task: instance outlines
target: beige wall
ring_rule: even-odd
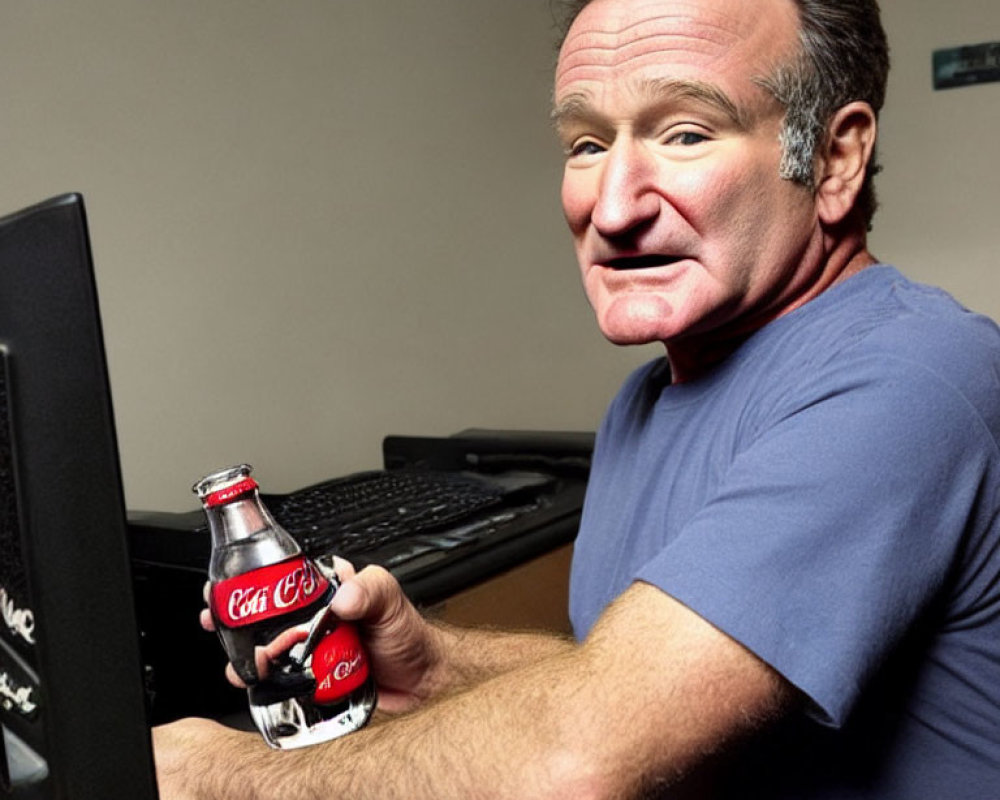
[[[592,429],[622,375],[658,350],[621,352],[599,338],[583,298],[558,206],[560,157],[547,125],[552,31],[548,0],[294,0],[250,3],[243,0],[48,0],[42,3],[8,1],[0,4],[1,213],[70,189],[83,192],[88,203],[128,503],[132,508],[193,508],[188,486],[205,470],[248,459],[270,490],[280,490],[378,463],[385,433],[447,434],[468,426]],[[883,202],[873,242],[878,253],[921,278],[943,283],[972,305],[1000,317],[994,238],[1000,84],[936,93],[929,89],[932,48],[1000,37],[1000,9],[993,0],[884,0],[897,65],[885,118]]]
[[[888,99],[881,126],[882,159],[885,169],[879,180],[881,203],[872,237],[872,248],[879,257],[897,264],[913,277],[946,287],[967,304],[1000,320],[1000,93],[1000,82],[937,92],[933,90],[931,60],[932,50],[1000,40],[1000,4],[995,0],[956,0],[946,3],[929,0],[882,0],[884,19],[890,38],[893,62]]]

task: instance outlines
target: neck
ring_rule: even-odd
[[[770,322],[795,310],[834,286],[878,261],[868,250],[864,234],[858,233],[840,238],[828,237],[823,244],[823,256],[812,269],[805,268],[806,258],[773,303],[767,304],[761,311],[733,321],[728,325],[703,335],[698,334],[679,340],[666,343],[668,361],[671,367],[672,383],[682,383],[694,379],[722,361],[738,348],[750,335]]]

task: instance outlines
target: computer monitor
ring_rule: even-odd
[[[126,537],[126,519],[98,305],[82,197],[70,193],[0,219],[0,717],[4,753],[0,761],[0,796],[31,800],[154,800],[156,791]]]

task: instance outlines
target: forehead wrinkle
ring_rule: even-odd
[[[556,77],[557,83],[575,79],[570,77],[577,71],[616,70],[646,60],[657,64],[662,63],[664,52],[675,53],[685,52],[713,56],[712,47],[705,45],[701,38],[689,37],[677,34],[663,34],[653,38],[678,40],[669,48],[623,47],[592,47],[584,51],[578,51],[579,56],[583,57],[580,63],[568,63],[570,59],[565,59]],[[633,43],[639,45],[647,44],[648,40]],[[639,52],[629,52],[635,49]]]
[[[642,8],[610,17],[606,14],[592,19],[584,14],[573,24],[587,26],[571,32],[563,43],[555,76],[557,83],[568,81],[580,67],[593,69],[628,65],[647,53],[656,58],[687,52],[710,57],[722,56],[754,37],[755,24],[753,19],[737,17],[693,3],[682,3],[679,10],[644,16]]]
[[[627,44],[650,35],[643,33],[641,29],[651,27],[662,29],[664,23],[670,26],[681,25],[703,30],[707,39],[715,39],[721,44],[728,44],[741,36],[741,32],[735,29],[743,26],[733,24],[733,18],[719,13],[702,10],[698,12],[667,13],[641,18],[610,31],[604,27],[586,28],[577,32],[571,31],[564,41],[564,48],[568,49],[574,41],[582,36],[592,36],[613,38]],[[720,21],[716,22],[704,18],[707,13]]]
[[[696,23],[683,30],[665,31],[658,29],[630,37],[624,41],[619,34],[602,33],[595,37],[599,40],[577,48],[564,48],[556,76],[556,82],[566,81],[578,69],[620,68],[644,59],[658,60],[671,54],[690,53],[715,58],[722,51],[727,50],[740,38],[734,34],[715,35],[720,29],[716,26]]]

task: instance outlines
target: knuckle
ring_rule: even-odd
[[[389,571],[380,565],[374,564],[365,567],[358,573],[358,577],[378,587],[383,587],[390,586],[396,582],[395,579]]]

